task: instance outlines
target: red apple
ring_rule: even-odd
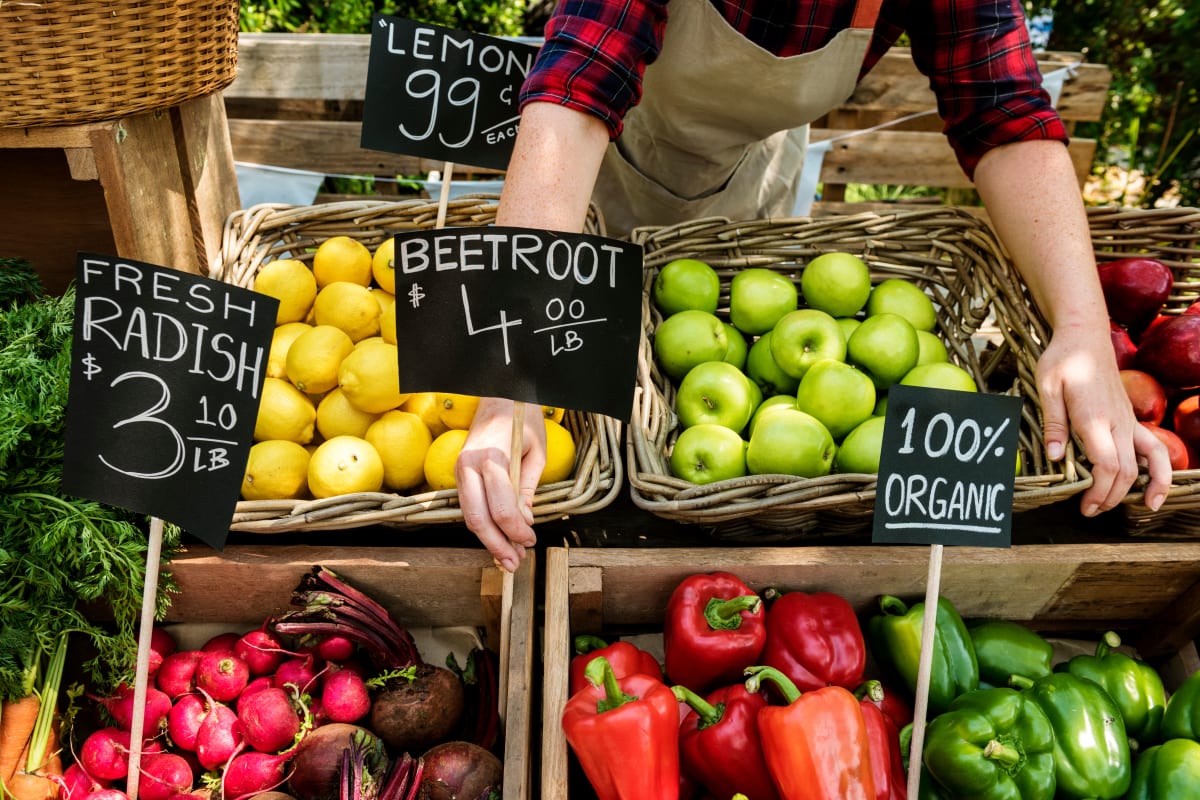
[[[1200,314],[1176,316],[1161,323],[1140,340],[1135,360],[1135,367],[1151,374],[1166,386],[1178,389],[1200,388]]]
[[[1119,370],[1132,369],[1137,348],[1129,334],[1124,328],[1114,321],[1110,320],[1110,334]]]
[[[1190,446],[1195,450],[1200,451],[1200,395],[1191,395],[1181,400],[1176,406],[1172,415],[1172,429]]]
[[[1135,345],[1147,336],[1160,325],[1169,320],[1174,318],[1174,315],[1162,314],[1160,313],[1144,328],[1135,332],[1131,337],[1135,340]]]
[[[1150,323],[1166,301],[1173,286],[1174,276],[1168,267],[1156,259],[1141,257],[1128,257],[1098,264],[1098,273],[1110,317],[1123,325],[1136,330]]]
[[[1167,394],[1161,383],[1149,373],[1135,369],[1122,369],[1119,375],[1132,404],[1135,415],[1139,421],[1149,422],[1160,426],[1166,414],[1167,402]]]
[[[1188,447],[1184,441],[1172,431],[1151,423],[1141,422],[1142,425],[1153,433],[1166,445],[1172,469],[1177,470],[1183,470],[1188,469],[1191,462],[1191,454]]]

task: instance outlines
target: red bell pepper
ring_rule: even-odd
[[[855,689],[855,693],[863,702],[870,702],[878,706],[885,716],[889,718],[898,731],[913,722],[914,711],[912,706],[902,692],[891,689],[874,678],[863,682]],[[872,686],[879,683],[878,694]]]
[[[599,800],[678,800],[680,788],[679,750],[679,703],[670,688],[655,678],[642,674],[633,674],[617,679],[608,660],[598,656],[587,665],[586,675],[590,685],[571,697],[564,708],[562,722],[564,734]]]
[[[714,690],[705,699],[683,686],[671,687],[677,698],[691,709],[679,728],[681,769],[694,777],[712,795],[718,798],[730,798],[739,791],[756,800],[780,800],[763,757],[757,720],[759,712],[768,705],[764,693],[749,693],[741,682]]]
[[[762,601],[740,578],[726,571],[691,575],[677,585],[668,600],[664,623],[664,651],[665,671],[671,682],[682,685],[698,693],[705,693],[716,687],[741,681],[744,668],[758,663],[766,640]]]
[[[835,684],[852,691],[863,681],[866,661],[866,644],[855,609],[843,596],[830,592],[786,592],[773,602],[766,617],[766,643],[762,653],[761,664],[776,668],[785,675],[802,691],[808,691]]]
[[[849,689],[833,685],[802,693],[783,673],[773,667],[755,666],[747,669],[746,690],[757,693],[763,680],[771,682],[783,698],[785,706],[768,705],[759,712],[758,723],[765,761],[783,800],[876,800],[877,796],[873,778],[868,733],[859,701]]]
[[[641,673],[663,680],[663,670],[654,655],[628,642],[619,641],[609,644],[599,637],[587,635],[575,636],[574,643],[576,655],[572,658],[569,668],[569,694],[572,695],[589,684],[585,676],[586,665],[595,657],[602,656],[609,661],[616,676],[620,678],[630,674]]]
[[[907,800],[907,776],[900,745],[899,728],[883,709],[885,694],[883,685],[877,680],[867,680],[854,692],[860,703],[868,735],[872,773],[876,791],[875,800]]]

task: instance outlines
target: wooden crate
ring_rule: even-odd
[[[485,641],[501,655],[500,683],[504,738],[504,799],[525,800],[531,797],[530,721],[532,696],[534,591],[537,559],[532,553],[509,582],[483,549],[296,546],[267,546],[229,546],[221,554],[204,547],[193,547],[174,559],[168,568],[181,589],[169,609],[164,623],[242,625],[248,629],[259,626],[266,617],[287,610],[293,589],[314,564],[327,567],[385,606],[403,625],[415,628],[477,627],[485,631]]]
[[[844,596],[865,616],[878,594],[887,593],[914,600],[923,599],[931,549],[923,546],[877,546],[831,547],[812,546],[797,548],[616,549],[550,548],[546,560],[543,704],[541,754],[541,799],[564,800],[568,797],[568,748],[560,724],[565,704],[572,636],[581,633],[620,635],[660,630],[666,602],[674,586],[688,575],[727,569],[758,591],[771,585],[785,591],[835,591]],[[965,617],[1005,618],[1022,622],[1045,634],[1086,637],[1110,629],[1116,630],[1142,657],[1165,671],[1168,684],[1177,685],[1178,677],[1200,667],[1193,640],[1200,631],[1200,544],[1136,544],[1110,545],[1029,545],[1004,549],[963,547],[944,549],[940,588]]]

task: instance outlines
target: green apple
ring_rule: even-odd
[[[771,330],[782,316],[798,307],[798,289],[788,276],[770,269],[758,267],[745,269],[737,273],[730,282],[730,322],[740,330],[749,335],[759,335]]]
[[[735,365],[740,369],[744,369],[749,347],[746,337],[743,333],[730,323],[724,322],[728,343],[728,347],[723,360]]]
[[[714,313],[717,309],[720,295],[720,280],[716,271],[708,264],[697,259],[684,258],[671,261],[662,267],[655,277],[652,287],[652,300],[665,318],[682,310],[693,309]]]
[[[690,370],[682,379],[675,396],[674,407],[681,425],[685,428],[704,423],[718,424],[740,433],[747,425],[761,397],[761,392],[743,372],[733,365],[723,361],[716,360],[702,363]]]
[[[799,380],[785,373],[775,360],[772,354],[771,343],[772,333],[768,332],[755,340],[749,349],[744,372],[760,387],[764,395],[786,394],[793,395],[798,386]]]
[[[784,315],[771,331],[771,351],[775,361],[784,372],[796,379],[802,378],[809,368],[818,361],[825,359],[845,360],[847,343],[841,327],[835,318],[823,311],[805,308],[792,311]]]
[[[929,331],[917,330],[919,348],[917,365],[929,363],[944,362],[949,360],[948,348],[940,337]]]
[[[780,394],[770,396],[761,402],[753,414],[747,429],[747,435],[752,436],[757,422],[766,414],[771,413],[774,409],[781,408],[796,408],[796,397],[791,394]]]
[[[886,416],[887,410],[887,395],[885,393],[879,395],[873,413],[876,416]]]
[[[868,374],[878,390],[886,391],[889,386],[899,380],[916,365],[919,354],[919,343],[916,329],[903,317],[890,313],[881,313],[866,318],[851,336],[847,344],[846,360]]]
[[[688,308],[662,320],[654,331],[653,346],[654,354],[663,372],[676,381],[681,380],[691,368],[700,363],[723,359],[728,349],[728,343],[724,323],[712,313]]]
[[[948,362],[935,362],[927,364],[915,366],[901,379],[900,383],[904,385],[972,392],[979,391],[976,382],[969,372],[954,363]]]
[[[829,252],[816,257],[805,266],[801,276],[800,291],[807,306],[824,311],[835,317],[849,317],[860,311],[864,306],[871,292],[870,269],[860,257],[845,252]]]
[[[874,287],[866,303],[866,312],[868,316],[884,313],[896,314],[905,318],[918,330],[933,331],[936,326],[936,311],[931,298],[913,282],[899,278],[891,278],[883,281]]]
[[[781,407],[763,415],[757,424],[746,451],[747,467],[750,474],[781,474],[814,479],[830,473],[836,449],[833,437],[821,422],[811,415],[796,409]]]
[[[846,435],[838,448],[834,461],[834,468],[837,472],[874,474],[878,473],[881,456],[885,423],[885,416],[871,416],[862,422]]]
[[[697,425],[683,430],[676,439],[670,457],[670,470],[675,477],[698,484],[705,484],[742,477],[747,474],[746,457],[747,442],[737,433],[724,426],[710,423]]]
[[[801,379],[797,391],[795,404],[798,409],[815,417],[823,423],[835,440],[842,438],[873,413],[876,400],[876,390],[871,378],[858,369],[842,361],[831,359],[824,359],[812,365]]]
[[[837,317],[837,321],[842,330],[843,334],[847,341],[851,335],[861,323],[861,320],[856,317]]]

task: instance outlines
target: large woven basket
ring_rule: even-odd
[[[627,435],[627,455],[634,504],[662,517],[699,525],[717,539],[753,542],[786,542],[869,534],[873,519],[877,475],[837,473],[813,480],[781,475],[759,475],[698,485],[671,476],[668,457],[680,427],[673,409],[674,387],[657,369],[650,344],[660,317],[650,302],[650,288],[659,267],[678,257],[695,257],[715,267],[723,282],[720,315],[727,320],[728,282],[743,268],[762,267],[786,274],[798,283],[804,264],[822,252],[843,251],[861,256],[871,268],[873,284],[894,276],[912,280],[933,295],[938,315],[938,333],[947,345],[952,360],[971,372],[979,385],[1024,399],[1020,437],[1022,472],[1015,480],[1014,512],[1024,512],[1072,496],[1090,486],[1091,476],[1077,461],[1072,445],[1063,461],[1050,463],[1045,451],[1034,371],[1045,336],[1039,323],[1031,318],[996,238],[985,224],[966,212],[942,207],[882,215],[867,213],[814,219],[804,218],[736,222],[712,218],[665,228],[636,230],[633,237],[645,247],[642,343],[633,418]]]
[[[180,0],[173,2],[135,2],[131,0],[21,0],[0,3],[0,41],[4,42],[4,65],[0,73],[0,128],[68,125],[111,119],[164,108],[223,89],[235,79],[237,55],[238,0]]]
[[[350,201],[311,206],[263,204],[235,213],[226,222],[220,262],[211,268],[210,277],[251,289],[259,269],[268,261],[286,256],[309,262],[319,242],[336,235],[351,236],[374,250],[385,239],[398,231],[435,228],[440,207],[436,201],[418,200],[399,201]],[[462,523],[463,516],[456,489],[403,495],[385,492],[352,494],[317,500],[239,501],[229,529],[257,533],[332,530],[371,526],[415,528],[444,523]],[[612,417],[569,410],[563,422],[576,440],[577,458],[570,478],[538,487],[532,510],[537,523],[598,510],[610,504],[625,483],[620,449],[621,423]],[[450,200],[445,211],[444,227],[487,226],[495,220],[496,196],[476,195]],[[594,211],[584,231],[602,235],[603,225]]]
[[[1160,260],[1170,268],[1174,276],[1174,288],[1164,307],[1164,314],[1178,314],[1200,298],[1200,208],[1135,209],[1108,207],[1088,208],[1089,223],[1096,257],[1101,262],[1141,254]],[[1144,504],[1145,474],[1123,501],[1121,508],[1127,532],[1136,535],[1194,535],[1200,532],[1200,469],[1175,471],[1168,497],[1158,511],[1152,513]]]

